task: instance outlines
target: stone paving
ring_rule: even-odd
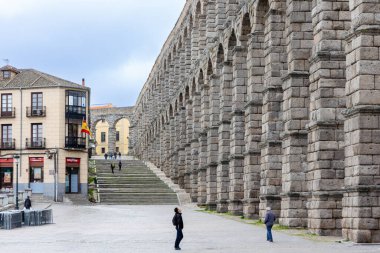
[[[0,230],[1,246],[1,252],[26,252],[87,252],[129,252],[137,253],[141,252],[160,253],[174,252],[173,245],[175,232],[171,222],[174,206],[76,206],[68,203],[53,204],[55,224],[38,227],[26,227],[9,231]],[[246,224],[220,216],[197,211],[194,207],[185,207],[183,213],[185,225],[182,252],[208,252],[227,253],[264,252],[299,253],[308,252],[312,249],[313,253],[338,252],[347,253],[380,252],[380,245],[356,245],[351,243],[317,242],[279,232],[274,231],[274,243],[265,242],[265,230],[260,227]]]

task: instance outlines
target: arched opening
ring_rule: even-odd
[[[194,77],[192,85],[191,94],[191,95],[193,99],[197,90],[196,87],[195,79]]]
[[[173,107],[174,106],[170,105],[169,112],[169,120],[171,116],[172,118],[174,116],[173,111]]]
[[[260,0],[260,2],[258,4],[256,14],[256,20],[255,24],[257,25],[255,28],[255,30],[260,31],[264,31],[265,23],[265,17],[267,13],[269,10],[269,4],[268,0]]]
[[[223,45],[221,44],[219,44],[217,55],[217,66],[218,68],[222,67],[219,65],[221,64],[225,61],[224,58],[224,52]]]
[[[249,13],[246,13],[243,18],[241,29],[241,37],[240,39],[242,46],[247,46],[248,38],[249,40],[248,36],[251,32],[252,29],[251,24],[250,17]]]
[[[185,101],[187,101],[190,97],[190,90],[189,86],[186,86],[185,93]]]
[[[130,123],[128,119],[124,118],[118,120],[115,125],[116,131],[116,139],[115,150],[116,152],[120,152],[122,155],[126,155],[128,154],[129,140],[129,131]]]
[[[235,33],[235,32],[233,29],[229,38],[228,45],[228,56],[227,54],[228,59],[227,60],[232,62],[233,55],[233,51],[237,44],[237,39]]]
[[[104,120],[99,120],[95,125],[95,129],[96,137],[95,135],[96,145],[96,150],[95,148],[96,155],[102,156],[103,155],[109,151],[108,140],[109,130],[109,126],[108,122]]]
[[[182,107],[184,106],[183,95],[184,94],[180,93],[179,98],[179,106]]]
[[[213,68],[212,63],[210,57],[208,61],[207,72],[207,76],[210,77],[213,73]]]

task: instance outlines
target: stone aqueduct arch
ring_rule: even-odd
[[[135,125],[133,115],[133,111],[134,107],[111,107],[113,108],[91,109],[91,130],[94,136],[96,136],[96,124],[100,121],[104,121],[108,123],[109,127],[108,138],[108,147],[109,152],[114,152],[116,144],[116,125],[119,120],[124,119],[128,119],[130,123],[129,136],[129,153],[133,153],[133,147],[135,144],[134,133]]]
[[[133,114],[135,129],[133,133],[135,154],[156,164],[174,181],[191,194],[192,200],[220,212],[228,211],[248,217],[262,216],[269,205],[280,218],[280,223],[292,227],[307,227],[311,232],[323,235],[343,234],[345,238],[358,242],[380,242],[380,142],[378,137],[380,133],[380,62],[379,58],[380,38],[380,22],[377,18],[380,2],[361,0],[323,0],[317,1],[283,0],[187,0],[177,23],[166,42],[138,98]]]

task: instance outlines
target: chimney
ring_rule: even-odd
[[[85,80],[86,79],[82,78],[82,86],[85,87]]]

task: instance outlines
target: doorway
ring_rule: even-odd
[[[66,183],[65,192],[68,193],[79,193],[79,169],[77,168],[70,167],[66,167]]]

